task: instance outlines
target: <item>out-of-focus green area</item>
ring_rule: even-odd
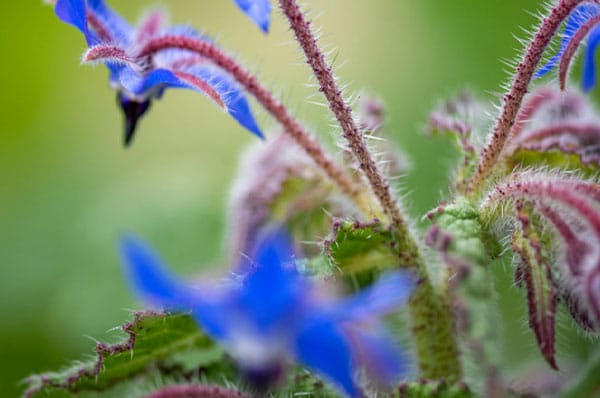
[[[6,2],[2,6],[0,29],[2,81],[0,112],[0,387],[1,396],[15,396],[21,388],[16,384],[30,373],[57,368],[91,350],[92,338],[105,338],[108,330],[128,317],[128,309],[138,307],[124,282],[115,247],[120,234],[130,230],[150,241],[174,269],[184,274],[224,262],[228,189],[235,174],[237,160],[244,147],[255,139],[203,97],[189,92],[170,90],[141,122],[134,145],[128,150],[121,146],[122,121],[104,67],[81,66],[79,61],[86,44],[78,31],[57,21],[51,8],[38,1]],[[518,44],[512,35],[535,21],[526,11],[537,11],[543,1],[527,0],[436,0],[307,1],[322,30],[325,47],[334,51],[335,66],[343,82],[350,82],[349,91],[368,90],[384,99],[389,109],[391,139],[402,145],[415,167],[402,183],[414,215],[421,215],[440,199],[455,158],[446,140],[424,138],[422,132],[428,111],[441,99],[466,86],[491,99],[507,76],[501,59],[515,59]],[[331,140],[330,117],[322,107],[314,106],[306,99],[322,102],[284,21],[276,11],[271,35],[264,36],[227,0],[175,0],[158,2],[170,10],[173,22],[188,22],[217,37],[222,46],[239,56],[304,120],[325,140]],[[508,351],[517,358],[537,355],[532,334],[526,330],[524,294],[512,287],[503,304],[513,312]],[[145,1],[130,0],[110,3],[133,20],[149,5]],[[266,130],[275,123],[255,106],[261,124]],[[510,285],[510,269],[506,269],[505,287]]]

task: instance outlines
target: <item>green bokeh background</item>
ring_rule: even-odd
[[[121,146],[122,121],[104,67],[81,66],[79,60],[85,46],[80,33],[56,20],[51,8],[38,1],[4,2],[0,8],[0,34],[2,90],[0,96],[0,396],[15,396],[22,389],[16,384],[30,373],[57,368],[91,350],[93,343],[87,336],[102,339],[112,327],[123,322],[131,308],[139,308],[123,280],[115,248],[120,232],[133,231],[150,241],[176,271],[186,273],[224,261],[228,189],[235,174],[239,153],[255,139],[199,94],[171,90],[142,121],[133,147],[126,150]],[[391,139],[402,145],[415,167],[402,183],[411,211],[418,216],[440,200],[455,155],[445,140],[424,138],[422,130],[428,112],[438,100],[468,86],[492,101],[507,77],[502,59],[514,59],[519,46],[512,33],[521,34],[520,27],[530,27],[535,18],[526,12],[540,9],[542,1],[532,0],[359,0],[309,0],[306,5],[318,15],[316,26],[321,26],[325,47],[334,50],[335,65],[343,82],[349,82],[349,92],[364,89],[379,95],[388,104]],[[327,141],[332,133],[329,114],[305,100],[314,93],[308,71],[281,16],[276,12],[271,34],[265,37],[236,9],[230,0],[176,0],[157,2],[170,10],[173,22],[189,22],[218,38],[223,47],[238,55],[306,122]],[[517,358],[537,355],[531,334],[527,329],[522,293],[511,287],[502,300],[513,322],[508,329],[509,354]],[[134,20],[149,3],[141,0],[114,1],[110,4]],[[275,124],[255,106],[260,123],[266,129]],[[314,94],[312,100],[323,101]]]

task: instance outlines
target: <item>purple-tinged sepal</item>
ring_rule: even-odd
[[[600,187],[598,183],[571,176],[558,175],[542,172],[521,172],[512,174],[508,180],[497,186],[490,192],[482,205],[483,211],[507,204],[527,203],[536,216],[549,227],[550,235],[545,235],[543,239],[548,239],[554,252],[552,257],[557,260],[552,270],[552,277],[556,282],[563,298],[568,306],[575,320],[586,330],[600,330]],[[547,232],[546,229],[538,228],[536,233]]]
[[[268,33],[269,29],[272,10],[270,0],[234,0],[238,6],[264,33]]]
[[[529,165],[530,160],[544,162],[546,158],[546,153],[559,151],[566,156],[559,157],[567,166],[574,154],[584,166],[600,166],[600,117],[587,98],[580,93],[571,91],[561,92],[557,89],[544,87],[534,91],[527,97],[514,125],[504,150],[503,155],[508,161],[511,166],[519,165]],[[547,158],[556,164],[558,156],[549,154]]]
[[[558,370],[558,366],[555,357],[555,322],[557,306],[559,297],[558,290],[552,276],[552,271],[541,241],[532,224],[530,213],[521,203],[516,203],[519,227],[514,233],[512,239],[512,249],[519,256],[520,260],[515,279],[517,283],[524,286],[527,292],[527,296],[529,319],[529,325],[534,332],[540,350],[547,362],[553,369]]]

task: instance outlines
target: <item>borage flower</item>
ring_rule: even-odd
[[[400,350],[386,332],[380,317],[395,310],[408,299],[413,286],[413,279],[406,274],[392,273],[370,288],[350,298],[337,300],[326,293],[296,270],[292,244],[285,233],[275,230],[262,237],[251,256],[252,260],[245,277],[216,286],[185,283],[172,275],[146,245],[134,238],[126,238],[122,245],[122,255],[129,278],[137,294],[150,304],[172,310],[189,310],[206,333],[224,345],[228,351],[237,361],[243,374],[252,382],[264,387],[280,377],[285,366],[291,359],[318,372],[349,396],[355,397],[363,395],[356,380],[361,369],[376,382],[389,386],[409,370],[407,355]]]
[[[159,99],[167,88],[187,88],[203,93],[228,113],[245,128],[262,138],[263,135],[252,114],[247,100],[237,84],[228,74],[205,58],[186,50],[174,49],[161,50],[150,54],[139,54],[145,44],[154,39],[167,35],[171,37],[207,41],[211,41],[188,26],[163,27],[164,15],[158,11],[150,12],[144,20],[134,29],[125,20],[106,5],[103,0],[56,0],[55,13],[62,21],[76,27],[83,33],[90,48],[84,56],[83,62],[102,62],[109,68],[111,86],[118,91],[118,100],[125,116],[125,145],[130,144],[138,121],[149,108],[152,99]]]
[[[584,57],[582,79],[581,84],[584,91],[590,91],[596,84],[596,72],[595,53],[597,48],[600,43],[600,4],[590,3],[583,3],[576,8],[569,17],[565,25],[559,50],[556,54],[549,59],[536,73],[536,77],[540,77],[548,73],[558,65],[559,71],[559,78],[561,89],[565,88],[567,75],[572,59],[583,40],[587,37],[587,46]]]

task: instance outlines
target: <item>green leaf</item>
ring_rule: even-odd
[[[561,393],[561,397],[566,398],[590,398],[597,397],[600,390],[600,350],[597,349],[589,359],[584,369],[575,377],[572,380],[566,391]]]
[[[399,263],[399,255],[394,242],[391,230],[377,222],[367,223],[365,224],[348,220],[335,222],[331,238],[325,241],[325,252],[333,266],[342,275],[348,277],[360,287],[370,284],[382,270],[397,268]]]
[[[90,391],[102,391],[147,371],[153,365],[161,363],[173,366],[176,362],[184,369],[218,366],[223,357],[222,353],[215,345],[199,328],[191,316],[186,314],[170,314],[150,312],[136,312],[132,321],[122,326],[122,330],[127,334],[126,338],[116,344],[97,343],[95,349],[96,355],[92,360],[75,363],[65,370],[30,376],[27,381],[29,386],[24,396],[31,397],[43,391],[64,390],[71,392]]]

